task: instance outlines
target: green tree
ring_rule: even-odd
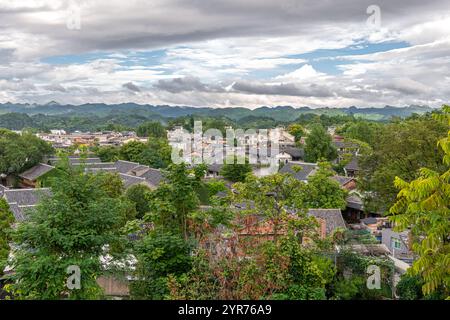
[[[95,150],[96,155],[100,158],[102,162],[114,162],[120,159],[120,148],[111,146],[103,146],[105,147],[100,147]]]
[[[6,265],[6,264],[10,250],[9,243],[10,245],[10,232],[12,231],[11,226],[14,221],[14,218],[7,203],[5,199],[0,198],[0,278],[3,274],[3,271]]]
[[[137,184],[128,188],[126,192],[126,197],[135,205],[136,211],[136,216],[138,219],[142,219],[146,213],[150,212],[150,205],[148,199],[149,195],[151,191],[147,186],[141,184]]]
[[[417,119],[412,119],[390,123],[384,127],[373,144],[373,148],[363,152],[359,160],[359,164],[361,171],[358,177],[359,188],[366,193],[364,205],[368,211],[377,212],[386,212],[395,201],[397,192],[394,182],[396,176],[406,181],[411,181],[419,177],[419,169],[424,167],[441,172],[446,169],[442,161],[443,153],[435,142],[447,132],[446,125],[428,116],[423,116]]]
[[[337,157],[337,153],[336,149],[332,143],[331,136],[327,132],[323,126],[319,124],[312,124],[310,131],[306,138],[305,143],[305,160],[309,162],[316,162],[320,159],[323,158],[327,160],[333,160]]]
[[[166,181],[148,195],[150,207],[150,212],[143,218],[152,222],[156,227],[160,228],[166,232],[179,233],[183,234],[186,240],[188,237],[188,217],[190,213],[197,209],[200,203],[195,189],[199,182],[198,178],[191,175],[186,165],[185,163],[169,166],[166,176]]]
[[[159,139],[154,138],[150,138],[146,146],[138,156],[137,156],[135,161],[149,166],[153,168],[167,168],[171,163],[171,155],[172,151],[171,147],[166,139],[159,138]]]
[[[357,140],[362,141],[372,146],[377,139],[379,134],[381,134],[383,129],[383,125],[379,123],[361,120],[356,120],[358,121],[349,122],[344,125],[339,131],[340,135],[341,134],[345,136],[343,137]]]
[[[308,184],[303,186],[303,201],[306,208],[336,208],[345,209],[346,205],[346,201],[347,191],[341,188],[338,182],[332,179],[334,174],[329,163],[321,162],[318,170],[316,173],[308,178]]]
[[[120,158],[123,160],[135,162],[139,162],[139,160],[142,160],[142,154],[146,149],[146,144],[142,142],[136,141],[132,141],[123,145],[120,149]]]
[[[150,121],[142,124],[137,127],[136,132],[139,137],[145,137],[162,138],[166,137],[166,130],[164,126],[159,122],[155,121]]]
[[[49,144],[28,132],[24,132],[20,135],[4,129],[0,129],[0,174],[18,174],[42,161],[43,157],[52,153],[53,149]]]
[[[304,129],[301,124],[293,123],[295,124],[291,124],[288,128],[288,132],[295,137],[295,142],[297,142],[298,143],[304,135],[305,133]]]
[[[33,211],[28,220],[20,224],[13,234],[13,242],[21,244],[15,252],[12,264],[14,271],[11,288],[15,298],[24,299],[90,299],[102,297],[102,292],[96,281],[98,276],[104,273],[99,257],[106,254],[105,246],[113,247],[120,243],[124,240],[119,229],[124,225],[129,211],[129,203],[123,202],[121,198],[111,197],[108,191],[98,186],[102,184],[102,179],[98,180],[96,175],[85,173],[82,168],[76,169],[68,167],[66,176],[54,179],[52,187],[52,195],[43,199]],[[66,287],[67,276],[67,268],[72,265],[79,266],[81,273],[81,288],[70,290]],[[115,256],[114,250],[108,253]]]
[[[450,280],[450,244],[449,239],[450,227],[450,130],[449,130],[446,138],[440,139],[438,145],[444,152],[443,158],[446,169],[441,171],[425,168],[419,169],[419,177],[409,183],[399,177],[395,178],[395,186],[402,190],[398,193],[397,202],[390,208],[391,220],[395,223],[397,231],[409,228],[413,236],[413,250],[418,255],[418,259],[414,261],[411,271],[413,275],[419,275],[424,279],[423,294],[429,294],[439,289],[443,289],[446,295],[449,296]],[[444,106],[442,115],[437,118],[445,123],[450,128],[450,106]]]
[[[180,234],[173,234],[164,232],[159,229],[150,233],[137,243],[135,250],[138,262],[136,269],[135,275],[137,279],[131,285],[131,297],[134,299],[164,299],[169,293],[169,288],[168,284],[170,276],[180,276],[190,270],[191,266],[190,247],[185,241]]]
[[[247,175],[251,172],[252,172],[252,168],[248,161],[248,159],[245,159],[244,163],[237,163],[239,162],[237,158],[235,156],[233,163],[228,163],[224,164],[220,173],[224,178],[230,181],[235,182],[240,182],[244,181]]]
[[[232,203],[244,204],[245,209],[241,210],[242,214],[255,214],[262,215],[273,224],[273,233],[276,241],[280,230],[280,229],[292,212],[296,212],[298,216],[302,217],[301,222],[305,223],[299,229],[309,230],[316,223],[312,217],[307,218],[303,211],[305,207],[303,200],[303,194],[304,184],[291,176],[290,174],[284,174],[279,173],[259,178],[249,175],[244,183],[237,183],[232,186],[237,191],[232,194]]]

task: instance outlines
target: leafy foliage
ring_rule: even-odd
[[[247,175],[251,172],[252,172],[252,168],[247,159],[243,162],[245,163],[239,163],[238,159],[235,156],[233,163],[228,163],[224,164],[220,173],[224,178],[230,181],[235,182],[240,182],[244,181]]]
[[[10,239],[11,226],[14,221],[14,218],[7,203],[5,199],[0,198],[0,276],[2,276],[4,268],[5,268],[10,249],[9,245]]]
[[[51,154],[54,151],[50,145],[29,132],[24,132],[21,136],[5,129],[0,129],[0,174],[18,174],[35,165],[40,162],[45,155]]]
[[[395,222],[397,230],[404,230],[409,227],[413,235],[413,250],[419,257],[414,263],[412,269],[413,274],[420,274],[424,281],[423,290],[424,294],[429,294],[443,287],[448,295],[450,284],[450,245],[449,241],[450,227],[450,129],[447,137],[439,140],[438,144],[444,153],[443,161],[447,169],[441,172],[426,168],[419,169],[419,178],[408,183],[397,176],[395,182],[396,187],[401,189],[397,197],[397,202],[391,207],[390,213],[394,215],[390,219]],[[450,106],[443,106],[444,116],[440,117],[450,128]]]
[[[371,212],[385,212],[395,201],[397,190],[394,184],[394,178],[398,177],[406,181],[411,181],[419,176],[419,169],[424,167],[439,171],[445,170],[442,160],[443,154],[435,142],[446,133],[445,125],[431,118],[424,117],[417,119],[412,119],[387,125],[381,131],[373,145],[373,150],[363,153],[359,161],[361,172],[359,179],[360,188],[368,193],[365,199],[365,207]]]
[[[305,143],[306,143],[305,150],[305,160],[309,162],[316,162],[320,159],[333,160],[337,157],[337,153],[336,149],[332,143],[331,136],[327,132],[323,126],[319,124],[313,124],[307,137]]]
[[[125,223],[130,210],[129,203],[118,197],[109,189],[102,187],[104,179],[100,176],[86,173],[81,169],[74,169],[67,167],[67,176],[53,180],[53,194],[49,197],[44,197],[26,221],[20,224],[13,234],[13,241],[21,245],[14,253],[13,265],[15,272],[13,276],[11,288],[16,298],[27,299],[91,299],[101,297],[102,293],[100,288],[96,282],[97,277],[103,273],[99,257],[105,253],[105,246],[113,247],[123,241],[119,230]],[[66,270],[69,265],[78,265],[81,270],[81,289],[68,290],[66,286],[67,275]]]

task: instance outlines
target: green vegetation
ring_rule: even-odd
[[[316,162],[321,159],[329,160],[333,160],[337,157],[337,153],[336,149],[332,143],[331,136],[327,132],[323,126],[319,124],[312,125],[309,133],[306,138],[305,155],[305,160],[309,162]]]
[[[50,155],[53,151],[51,146],[34,135],[28,132],[25,132],[21,135],[17,134],[5,129],[0,129],[0,174],[11,174],[16,175],[35,165],[40,162],[45,155]]]
[[[114,178],[110,174],[100,175],[86,174],[80,169],[74,169],[66,167],[66,177],[53,180],[52,196],[43,199],[26,222],[20,223],[17,229],[12,233],[12,238],[15,243],[20,243],[20,247],[15,250],[12,265],[15,271],[11,278],[12,284],[8,287],[16,299],[96,299],[102,297],[102,291],[96,281],[97,277],[104,272],[99,257],[107,253],[113,256],[117,256],[113,248],[121,246],[124,239],[120,232],[121,228],[132,214],[133,210],[129,202],[122,198],[114,183],[110,184]],[[67,268],[72,265],[80,266],[81,274],[81,289],[67,290],[66,284],[67,274]],[[105,246],[109,246],[110,250],[106,251]]]
[[[222,179],[204,179],[206,166],[173,165],[170,160],[171,150],[162,124],[151,119],[151,111],[128,106],[139,113],[127,120],[121,113],[110,122],[94,125],[116,129],[137,128],[139,136],[149,136],[149,143],[131,142],[121,147],[96,147],[92,150],[104,161],[126,160],[162,169],[166,179],[154,190],[138,184],[125,190],[118,175],[104,172],[94,174],[70,167],[66,158],[39,185],[52,187],[52,194],[43,198],[28,219],[12,230],[13,217],[5,201],[0,198],[0,268],[5,267],[11,241],[16,244],[12,264],[14,271],[6,288],[16,299],[97,299],[106,298],[96,280],[105,273],[120,278],[126,274],[133,277],[130,287],[130,299],[367,299],[393,299],[393,263],[388,259],[356,253],[349,245],[373,244],[378,242],[368,230],[336,230],[331,234],[323,234],[321,221],[308,214],[308,209],[345,208],[348,193],[332,178],[335,174],[329,161],[337,159],[337,152],[325,127],[338,125],[338,133],[359,146],[362,171],[357,179],[368,210],[390,210],[390,217],[398,231],[410,229],[417,259],[398,285],[396,293],[400,299],[439,299],[448,298],[450,250],[448,239],[450,232],[450,184],[450,106],[434,114],[417,115],[384,123],[358,119],[360,113],[330,112],[320,114],[281,107],[283,114],[271,119],[274,110],[267,108],[252,115],[238,107],[225,117],[220,110],[199,115],[182,114],[183,108],[174,110],[167,127],[182,125],[191,131],[195,120],[204,118],[203,129],[216,128],[222,131],[229,125],[273,127],[284,123],[298,144],[307,131],[305,151],[307,161],[318,162],[319,169],[304,183],[287,174],[279,173],[259,178],[251,174],[252,168],[249,164],[224,164],[221,174],[234,185],[230,188]],[[1,129],[0,134],[0,173],[16,175],[42,160],[53,149],[27,131],[20,135]],[[80,117],[10,114],[1,116],[14,127],[33,126],[40,121],[60,121],[69,127],[80,129],[91,126],[90,119]],[[67,290],[67,268],[72,264],[81,268],[81,289]],[[381,267],[381,289],[367,289],[367,268],[370,264]],[[136,258],[136,268],[120,268],[112,263],[106,270],[98,258],[107,255],[117,262],[127,261],[130,254]],[[113,119],[104,107],[92,119]],[[334,165],[334,169],[342,169],[345,161]],[[337,253],[335,245],[345,248]],[[378,117],[375,111],[368,116]]]
[[[13,222],[14,222],[14,218],[7,203],[4,199],[0,198],[0,278],[3,274],[3,270],[7,264],[7,261],[10,250],[9,241],[10,243],[10,232],[12,231],[11,227]]]
[[[416,275],[420,275],[424,282],[422,288],[425,295],[442,289],[446,295],[450,297],[450,245],[448,238],[450,231],[450,131],[449,129],[447,137],[440,139],[438,145],[444,153],[443,159],[446,169],[439,171],[428,168],[422,168],[419,172],[419,177],[411,182],[407,182],[396,176],[395,184],[397,188],[401,189],[397,197],[397,202],[391,207],[390,213],[394,215],[390,219],[396,223],[396,229],[403,230],[410,227],[414,242],[413,248],[419,257],[414,262],[411,272]],[[437,121],[441,121],[450,128],[450,106],[443,106],[444,114],[436,117]]]
[[[360,189],[370,192],[371,197],[366,197],[366,207],[373,212],[385,212],[395,200],[397,192],[393,179],[397,176],[406,181],[411,181],[419,176],[419,169],[424,167],[441,172],[447,167],[442,162],[443,153],[436,143],[438,139],[446,134],[446,125],[430,117],[426,116],[419,119],[410,119],[385,125],[379,134],[371,149],[363,153],[359,163],[361,168],[360,183]]]
[[[244,181],[247,175],[252,172],[252,168],[248,161],[248,159],[241,161],[235,157],[233,161],[233,163],[228,163],[224,164],[220,173],[224,178],[230,181],[235,182],[240,182]],[[243,163],[238,163],[240,162],[245,162]]]

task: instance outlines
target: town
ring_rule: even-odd
[[[89,306],[104,317],[128,317],[140,307],[147,318],[158,312],[169,318],[220,318],[247,317],[272,319],[304,316],[309,307],[314,314],[349,317],[375,316],[407,317],[417,309],[429,309],[429,300],[441,307],[450,296],[450,0],[392,1],[225,0],[154,0],[150,1],[58,0],[0,1],[0,308],[3,319],[9,306],[15,319],[23,312],[45,307],[46,316],[92,316]]]
[[[133,213],[125,225],[140,223],[128,231],[128,240],[133,246],[146,238],[143,234],[156,232],[160,223],[172,225],[181,218],[180,239],[195,239],[197,249],[212,266],[220,261],[252,256],[250,249],[289,235],[295,219],[310,224],[305,230],[300,245],[308,250],[325,240],[328,244],[323,252],[332,257],[335,272],[343,272],[342,281],[351,281],[352,276],[347,275],[346,259],[375,259],[383,270],[383,282],[387,289],[378,288],[379,296],[391,299],[400,297],[395,288],[417,258],[413,250],[414,237],[409,227],[400,231],[382,208],[374,209],[368,200],[372,194],[360,188],[365,173],[358,163],[369,155],[367,143],[371,137],[363,128],[357,140],[351,126],[362,128],[369,126],[381,131],[385,125],[356,120],[356,122],[324,127],[317,123],[293,124],[266,129],[243,131],[229,139],[223,138],[219,128],[213,136],[206,131],[193,129],[191,133],[180,124],[161,131],[159,122],[144,123],[148,134],[137,134],[133,131],[115,132],[67,132],[62,129],[52,129],[49,133],[2,130],[1,136],[28,140],[42,150],[38,156],[30,154],[21,168],[11,172],[9,165],[2,165],[0,196],[15,220],[10,222],[13,229],[28,222],[34,211],[46,210],[43,201],[52,201],[58,180],[74,178],[73,174],[94,175],[100,184],[107,182]],[[140,283],[137,271],[141,262],[137,253],[129,253],[126,263],[109,259],[109,252],[103,247],[102,264],[97,282],[107,297],[126,298],[137,294]],[[183,183],[187,193],[170,206],[164,192],[178,192],[178,183]],[[169,213],[184,201],[190,213],[176,219],[178,211],[171,218]],[[112,276],[105,273],[113,263],[130,264]],[[14,267],[5,262],[3,280],[14,278]],[[7,261],[14,261],[15,245],[11,245]],[[219,291],[219,298],[238,293]],[[233,126],[223,126],[222,131],[233,131]],[[159,221],[168,214],[164,219],[175,220],[169,223]],[[261,192],[265,193],[266,200],[259,197]],[[174,164],[174,155],[181,155]],[[139,293],[151,296],[155,293]]]

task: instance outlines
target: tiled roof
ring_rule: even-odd
[[[209,165],[208,166],[208,171],[213,172],[221,173],[219,172],[222,170],[223,164],[211,164]]]
[[[158,169],[149,168],[149,170],[142,175],[140,177],[145,179],[147,182],[156,187],[157,186],[164,180],[164,177],[161,171]]]
[[[333,176],[332,179],[336,181],[342,186],[355,179],[353,177],[349,177],[337,175]]]
[[[138,163],[121,160],[119,160],[115,162],[115,166],[117,169],[119,173],[127,174],[129,172],[133,169],[141,165]]]
[[[280,173],[289,173],[293,175],[297,180],[303,181],[307,181],[308,177],[313,174],[314,174],[317,169],[317,165],[315,163],[293,162],[289,162],[283,166],[280,170]],[[301,167],[301,170],[294,170],[294,167]]]
[[[337,228],[341,228],[346,229],[346,225],[342,216],[341,210],[339,209],[309,209],[308,211],[308,215],[325,220],[326,230],[326,234],[329,235],[333,233]]]
[[[356,148],[359,146],[356,143],[343,141],[334,141],[333,144],[334,144],[336,148]]]
[[[55,167],[45,164],[41,163],[20,174],[19,177],[32,181],[34,181],[40,177],[53,170]]]
[[[133,185],[134,185],[147,182],[145,181],[147,180],[143,178],[130,175],[119,173],[119,175],[122,181],[125,188],[127,188]]]
[[[359,170],[358,159],[357,157],[353,157],[352,159],[345,167],[346,170],[353,170],[351,171]]]
[[[37,189],[9,189],[4,192],[4,197],[8,203],[16,203],[20,206],[29,206],[36,205],[42,197],[51,195],[51,192],[49,188],[39,188]]]
[[[282,150],[280,150],[290,155],[295,158],[303,158],[304,156],[304,150],[300,148],[292,147],[288,147]]]
[[[361,198],[357,195],[356,194],[352,194],[348,196],[346,200],[347,202],[347,207],[362,211],[363,209],[363,202]]]
[[[69,156],[69,164],[72,165],[83,163],[87,164],[92,163],[100,163],[101,161],[101,159],[97,157],[84,158]],[[52,157],[54,158],[49,158],[48,160],[50,164],[54,165],[61,159],[58,157]]]
[[[5,191],[4,197],[8,203],[17,223],[26,220],[27,211],[31,210],[37,205],[41,198],[47,196],[51,195],[50,189],[46,188],[40,189],[10,189]]]
[[[101,162],[95,163],[91,162],[93,163],[77,163],[72,165],[77,166],[83,166],[87,169],[107,169],[116,168],[115,163],[107,162]]]
[[[8,190],[8,188],[0,184],[0,199],[3,195],[5,190]]]

